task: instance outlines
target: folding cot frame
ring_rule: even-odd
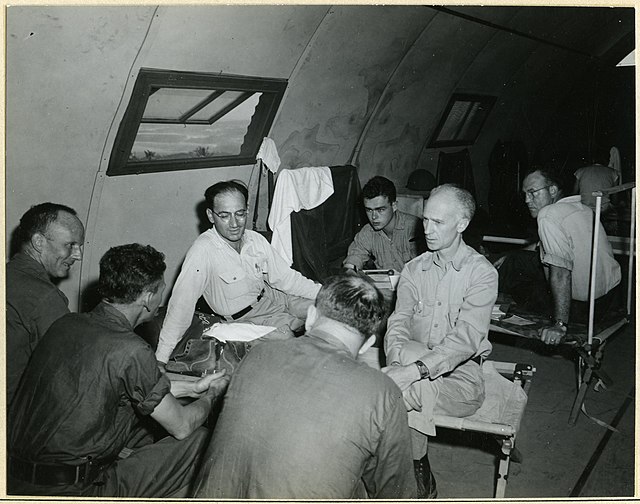
[[[567,342],[575,348],[578,357],[578,389],[568,421],[570,425],[575,425],[580,410],[584,411],[584,400],[590,384],[594,377],[606,383],[607,377],[599,370],[603,354],[603,348],[607,339],[625,325],[631,321],[632,308],[631,304],[634,282],[633,269],[635,254],[635,216],[636,196],[635,181],[591,193],[596,199],[594,223],[600,222],[602,199],[604,195],[610,195],[627,191],[631,192],[629,245],[627,253],[629,257],[626,299],[626,312],[624,316],[596,332],[594,326],[596,269],[598,258],[598,244],[600,226],[594,225],[593,239],[591,246],[591,261],[589,303],[589,311],[586,341],[577,341]],[[485,236],[483,241],[525,245],[529,242],[523,239]],[[489,330],[506,334],[522,336],[515,331],[509,330],[492,323]]]
[[[461,418],[443,415],[434,415],[434,421],[436,428],[441,428],[482,433],[492,435],[500,446],[501,451],[499,455],[499,459],[494,498],[501,498],[505,497],[510,462],[513,457],[513,462],[522,462],[522,456],[515,446],[517,432],[519,426],[502,422],[498,418],[494,421],[478,420],[475,414],[468,417]],[[494,361],[490,361],[498,373],[509,378],[515,383],[522,386],[528,397],[532,379],[536,370],[533,366],[528,364]],[[526,403],[519,405],[518,409],[512,412],[521,420]]]

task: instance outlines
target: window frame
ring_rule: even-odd
[[[437,126],[432,135],[428,145],[429,148],[436,148],[473,145],[478,137],[497,99],[496,96],[466,93],[454,93],[450,98]],[[438,140],[443,128],[447,121],[457,101],[458,102],[469,102],[469,101],[478,103],[480,107],[484,107],[486,111],[483,116],[474,136],[470,136],[459,138],[452,140]],[[467,114],[458,127],[459,132],[463,130],[469,115]]]
[[[128,105],[118,129],[111,154],[106,174],[111,176],[233,166],[254,164],[263,138],[268,134],[284,95],[288,81],[284,79],[253,77],[216,73],[207,73],[140,68]],[[130,162],[129,157],[134,144],[143,115],[153,88],[176,88],[217,90],[224,91],[258,92],[262,94],[247,129],[239,154],[233,155],[196,158],[141,160]]]

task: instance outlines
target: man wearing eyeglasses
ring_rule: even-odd
[[[175,347],[191,323],[197,301],[202,296],[214,313],[226,321],[250,322],[279,328],[263,338],[282,338],[291,337],[293,331],[303,326],[307,308],[313,303],[321,285],[306,278],[288,266],[263,236],[256,232],[246,229],[248,192],[244,185],[236,181],[225,181],[213,185],[206,190],[207,216],[213,227],[199,236],[188,251],[179,276],[175,284],[160,334],[156,355],[159,363],[166,363]]]
[[[11,258],[6,267],[6,354],[7,370],[6,374],[7,404],[11,404],[20,379],[37,344],[53,322],[69,312],[67,297],[54,284],[54,280],[66,278],[74,263],[81,260],[84,237],[84,227],[73,209],[66,206],[47,202],[32,207],[22,216],[17,232],[21,245],[20,251]]]
[[[423,244],[421,220],[412,215],[397,210],[396,189],[392,181],[382,176],[375,176],[367,182],[363,188],[362,193],[366,215],[369,222],[357,233],[349,247],[343,266],[347,269],[360,269],[372,258],[376,269],[393,269],[399,272],[407,262],[423,251],[418,249]]]
[[[498,265],[500,277],[500,291],[512,294],[517,301],[519,296],[525,295],[539,297],[538,301],[548,301],[547,305],[542,307],[551,317],[554,322],[540,331],[541,340],[546,344],[555,345],[561,343],[567,331],[568,321],[584,323],[588,320],[588,308],[592,237],[593,233],[593,211],[581,202],[580,195],[563,197],[560,181],[553,172],[537,168],[530,172],[523,181],[523,190],[525,201],[532,217],[536,218],[540,240],[538,253],[531,252],[527,255],[508,255],[502,263]],[[596,302],[596,320],[611,308],[613,300],[612,289],[620,283],[621,275],[620,266],[616,261],[603,226],[599,223],[598,259],[595,290]]]

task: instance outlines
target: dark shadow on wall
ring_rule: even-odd
[[[198,222],[198,230],[200,234],[208,230],[212,225],[208,218],[206,213],[207,205],[206,200],[203,200],[197,204],[195,209]]]
[[[101,298],[98,292],[98,281],[97,279],[90,283],[89,283],[82,293],[81,298],[80,312],[86,312],[90,311],[100,302]]]
[[[11,234],[9,245],[8,256],[6,257],[10,258],[18,252],[20,251],[21,245],[20,239],[18,233],[18,228],[16,227]]]

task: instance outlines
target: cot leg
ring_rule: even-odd
[[[570,415],[568,423],[573,426],[575,424],[589,387],[592,375],[592,370],[589,366],[585,371],[582,381],[575,399],[573,405]]]
[[[497,479],[495,493],[495,498],[501,499],[505,497],[511,451],[514,446],[514,440],[511,438],[507,438],[502,441],[502,454],[499,462]]]

